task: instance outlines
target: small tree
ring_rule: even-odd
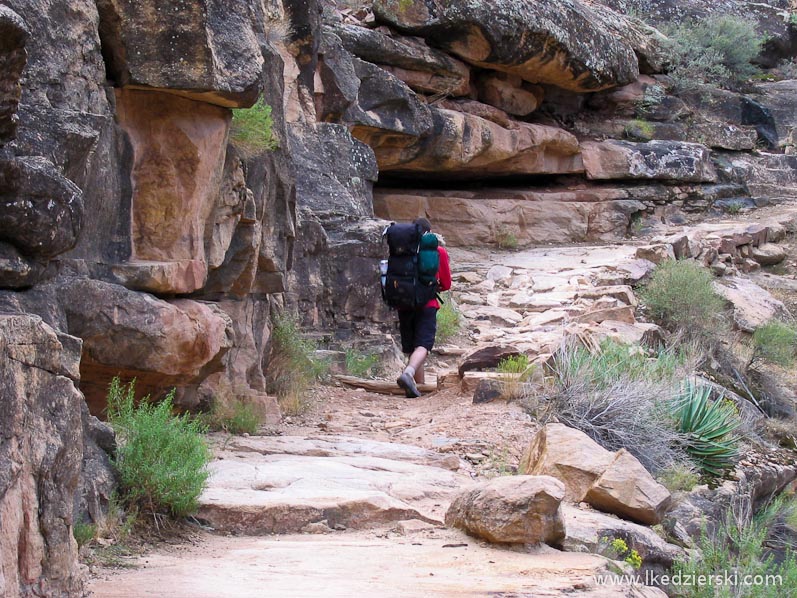
[[[712,285],[713,277],[708,270],[692,260],[668,260],[659,265],[654,272],[649,283],[645,286],[640,295],[649,313],[654,319],[691,337],[707,337],[715,333],[720,320],[719,315],[724,309],[724,300],[717,294]]]

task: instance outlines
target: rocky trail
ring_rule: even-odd
[[[760,247],[794,229],[796,209],[781,206],[775,216],[760,211],[755,222],[747,217],[658,232],[656,240],[593,246],[546,247],[514,252],[452,250],[457,302],[465,319],[465,333],[458,335],[456,344],[440,348],[432,361],[440,389],[418,401],[343,386],[315,388],[312,411],[267,430],[268,436],[212,437],[215,459],[197,518],[208,526],[191,545],[161,547],[136,559],[128,570],[95,569],[91,587],[96,598],[119,598],[173,595],[183,598],[271,596],[514,596],[662,596],[661,590],[629,585],[610,586],[598,583],[598,576],[611,572],[605,557],[582,553],[596,547],[602,533],[630,534],[651,561],[670,562],[680,549],[663,541],[648,528],[592,510],[586,505],[564,507],[567,534],[564,553],[549,547],[501,548],[445,526],[445,514],[453,498],[476,480],[512,473],[540,427],[517,403],[502,401],[474,404],[473,395],[481,382],[495,376],[489,372],[455,370],[475,347],[512,346],[543,361],[567,333],[586,339],[610,336],[636,342],[662,333],[653,325],[635,320],[636,299],[631,286],[652,270],[652,262],[688,250],[698,259],[715,245],[733,253],[728,269],[739,267],[739,246]],[[731,300],[740,312],[745,302]]]

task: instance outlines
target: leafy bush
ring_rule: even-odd
[[[736,406],[720,397],[713,397],[713,389],[707,386],[698,386],[690,381],[684,385],[684,389],[677,402],[676,419],[679,430],[686,435],[686,449],[701,469],[712,475],[721,475],[723,471],[733,466],[738,456],[739,437],[735,434],[742,424]]]
[[[361,378],[374,376],[380,360],[379,355],[372,353],[365,354],[355,349],[347,349],[345,353],[345,358],[346,370],[348,374]]]
[[[128,503],[140,506],[147,511],[154,513],[165,511],[176,517],[182,517],[194,511],[208,476],[207,465],[212,455],[202,435],[204,428],[200,423],[186,415],[172,416],[173,389],[161,403],[153,404],[146,397],[136,406],[134,381],[124,387],[118,378],[113,378],[108,395],[108,418],[116,432],[119,445],[114,460],[121,488]]]
[[[753,335],[754,353],[754,358],[758,358],[787,367],[793,364],[797,347],[797,329],[792,325],[777,320],[773,320],[755,330]]]
[[[273,121],[271,113],[271,107],[260,98],[252,107],[243,109],[233,109],[233,114],[230,134],[232,143],[248,158],[266,151],[272,151],[279,148],[279,143],[273,131]]]
[[[706,19],[684,23],[665,31],[670,39],[669,47],[671,67],[670,74],[680,89],[693,89],[705,84],[711,84],[721,86],[733,86],[748,79],[757,73],[758,69],[752,62],[760,51],[764,39],[756,33],[754,21],[730,15],[715,15]]]
[[[708,270],[692,260],[667,260],[658,266],[653,273],[650,281],[642,290],[640,295],[650,315],[664,325],[678,330],[688,336],[703,338],[708,338],[717,333],[719,316],[724,308],[725,302],[714,290],[712,284],[713,276]]]
[[[436,341],[441,344],[446,342],[459,332],[461,327],[462,317],[451,296],[450,292],[446,292],[441,295],[443,299],[442,305],[437,313],[437,318]]]
[[[277,395],[284,413],[291,415],[301,414],[310,407],[308,391],[313,384],[325,375],[328,369],[328,363],[315,356],[316,343],[302,336],[295,319],[284,313],[275,319],[271,339],[271,346],[268,373],[269,390]]]
[[[764,549],[772,519],[781,507],[779,499],[772,504],[754,517],[748,505],[735,506],[726,513],[725,519],[712,535],[704,532],[698,544],[699,550],[689,551],[688,556],[675,562],[673,574],[682,578],[696,579],[700,576],[715,576],[724,580],[726,575],[735,575],[739,582],[735,585],[699,584],[671,586],[668,594],[682,598],[781,598],[790,592],[789,588],[797,587],[797,559],[793,553],[787,551],[780,563]],[[746,578],[753,581],[759,579],[763,583],[746,585],[741,582]]]
[[[78,521],[73,524],[73,535],[77,543],[79,548],[91,542],[96,536],[97,532],[97,528],[95,525]]]

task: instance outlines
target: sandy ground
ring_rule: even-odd
[[[138,559],[137,568],[119,572],[105,571],[90,582],[94,598],[278,598],[351,598],[377,596],[384,598],[473,597],[537,598],[575,593],[579,596],[627,596],[627,592],[599,586],[595,575],[605,573],[601,558],[590,555],[557,552],[546,547],[527,553],[488,547],[454,530],[434,529],[402,536],[388,530],[317,535],[294,535],[263,537],[227,537],[206,535],[199,545],[168,550],[163,548]]]

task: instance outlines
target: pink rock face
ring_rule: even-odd
[[[625,235],[632,213],[643,208],[641,203],[629,199],[626,191],[598,187],[597,189],[549,190],[487,189],[476,191],[421,190],[377,189],[374,195],[374,208],[377,216],[394,221],[411,220],[420,216],[428,217],[451,246],[495,245],[501,234],[512,233],[520,246],[544,243],[563,243],[620,239]]]
[[[207,259],[204,246],[205,226],[211,214],[220,187],[230,120],[229,110],[219,107],[185,99],[169,93],[125,89],[117,91],[117,119],[129,137],[133,153],[131,176],[132,196],[131,216],[132,224],[132,268],[138,261],[176,263],[180,266],[160,269],[168,275],[168,283],[157,277],[157,291],[186,293],[202,287],[207,273]],[[150,272],[153,265],[147,264],[145,269]],[[139,278],[146,282],[147,274]]]
[[[72,536],[72,517],[73,497],[78,481],[82,456],[81,396],[69,376],[75,375],[72,365],[77,356],[64,347],[55,331],[33,315],[2,315],[0,319],[0,387],[2,391],[2,441],[0,445],[0,595],[6,598],[26,596],[80,596],[82,583],[78,567],[76,542]]]
[[[355,127],[352,134],[373,148],[381,171],[402,173],[429,172],[452,175],[457,174],[476,176],[523,174],[561,174],[582,172],[583,168],[577,140],[573,135],[556,127],[518,123],[516,128],[508,129],[478,116],[450,110],[434,109],[432,113],[434,124],[434,134],[398,144],[395,134],[388,135],[374,128]]]
[[[67,305],[71,332],[83,339],[83,353],[80,365],[81,385],[92,413],[100,415],[104,408],[108,384],[113,376],[120,375],[126,380],[135,377],[142,392],[165,393],[171,386],[197,384],[208,375],[221,368],[221,360],[232,344],[233,333],[231,320],[224,312],[213,304],[184,299],[168,302],[115,285],[87,279],[77,279],[60,289]]]

